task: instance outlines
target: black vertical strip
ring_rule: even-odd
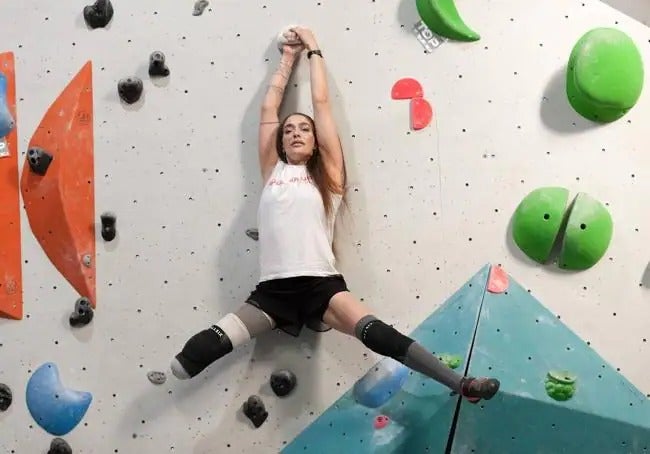
[[[479,307],[478,313],[467,360],[463,373],[466,377],[468,373],[477,332],[481,317],[481,313],[484,300],[488,285],[492,267],[491,263],[485,283],[483,293],[481,299],[481,303]],[[461,405],[463,400],[463,396],[460,396],[457,403],[445,451],[445,454],[451,454],[451,449],[452,449]]]

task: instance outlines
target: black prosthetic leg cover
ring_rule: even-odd
[[[232,344],[226,333],[222,329],[215,325],[196,334],[189,339],[180,353],[176,355],[176,358],[183,367],[190,377],[194,377],[215,361],[233,350]]]

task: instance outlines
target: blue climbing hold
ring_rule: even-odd
[[[30,413],[39,426],[52,435],[59,436],[67,434],[77,426],[84,416],[90,405],[92,398],[91,393],[66,389],[61,382],[56,364],[51,363],[45,363],[34,372],[28,381],[26,393],[26,402]]]
[[[363,377],[356,382],[353,388],[353,393],[356,401],[360,404],[370,408],[375,408],[379,407],[385,403],[400,390],[408,377],[409,373],[409,369],[400,363],[390,358],[385,358],[374,367],[367,372]]]
[[[15,128],[15,121],[9,109],[7,101],[7,77],[0,71],[0,139],[6,136]]]

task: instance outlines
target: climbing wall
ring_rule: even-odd
[[[350,406],[348,391],[381,359],[355,340],[333,331],[321,335],[306,331],[297,340],[276,331],[246,345],[189,381],[177,381],[168,371],[170,361],[190,336],[237,308],[256,283],[258,248],[246,231],[254,228],[261,187],[257,159],[259,104],[280,56],[274,39],[285,25],[299,23],[312,27],[327,64],[332,101],[350,175],[349,202],[336,227],[340,265],[352,291],[385,320],[406,333],[414,332],[486,263],[499,264],[541,303],[521,317],[546,310],[576,336],[565,339],[570,347],[586,342],[625,382],[608,369],[602,379],[618,383],[622,407],[649,394],[650,248],[645,240],[650,229],[650,157],[646,144],[650,102],[645,88],[622,118],[599,124],[577,113],[565,90],[567,64],[574,46],[588,31],[598,27],[617,27],[636,45],[643,63],[650,61],[648,27],[600,0],[528,2],[500,0],[480,5],[458,0],[455,6],[468,29],[450,23],[470,40],[433,36],[422,24],[415,0],[384,2],[259,2],[210,1],[202,14],[194,14],[194,2],[113,1],[112,19],[106,27],[90,28],[83,19],[84,2],[4,2],[0,8],[0,72],[4,74],[0,111],[0,135],[11,151],[1,153],[0,246],[0,385],[0,452],[45,452],[57,435],[79,453],[182,452],[275,452],[309,438],[311,424],[327,426],[324,412],[340,399]],[[491,349],[477,356],[476,371],[492,370],[504,378],[504,394],[487,410],[497,415],[527,403],[511,371],[546,355],[543,345],[522,342],[516,352],[481,321],[476,332]],[[570,248],[594,265],[575,269],[534,261],[514,239],[517,209],[545,220],[545,214],[576,215],[555,225]],[[457,411],[435,384],[409,374],[404,382],[405,401],[440,423],[432,433],[450,434],[446,414]],[[612,219],[611,237],[600,241],[602,257],[584,252],[592,211],[568,205],[580,193]],[[283,111],[311,111],[306,58],[296,68]],[[533,190],[561,187],[569,193],[567,206],[528,210],[520,205]],[[484,439],[461,430],[480,422],[479,408],[461,405],[456,430],[457,445],[479,448]],[[568,405],[590,405],[589,412],[597,415],[600,404],[581,392],[593,355],[564,367],[577,375],[577,393]],[[279,399],[268,386],[271,372],[287,367],[297,375],[297,388]],[[242,405],[251,394],[263,398],[269,416],[258,429],[242,414]],[[347,416],[368,419],[365,431],[348,435],[390,445],[387,434],[373,428],[375,413]],[[132,104],[121,100],[118,84],[129,77],[142,79],[142,95]],[[488,446],[496,452],[520,446],[524,425],[502,434],[503,444]],[[539,410],[551,429],[564,410],[546,401],[523,412]],[[147,70],[153,52],[162,52],[170,74],[154,77]],[[420,93],[396,96],[394,87],[404,77],[418,82]],[[117,236],[110,241],[103,238],[102,215],[115,215]],[[635,419],[621,422],[622,442],[646,442],[632,430]],[[465,348],[438,337],[424,338],[436,352]],[[433,441],[403,431],[398,436],[415,446],[432,446]],[[638,71],[617,77],[642,83],[648,78]],[[63,402],[72,404],[67,419],[56,419]],[[397,407],[404,428],[414,415]],[[491,312],[508,297],[490,296]],[[433,402],[438,413],[422,408],[420,399]],[[627,85],[624,102],[634,97],[635,87]],[[147,373],[165,372],[163,384]],[[16,121],[9,132],[7,110]],[[455,320],[460,331],[470,320]]]

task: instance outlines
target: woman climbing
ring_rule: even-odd
[[[304,325],[316,331],[326,331],[332,328],[358,339],[372,351],[391,358],[439,382],[473,402],[492,398],[499,389],[499,381],[492,378],[465,377],[456,373],[418,343],[377,318],[348,289],[344,278],[336,267],[332,246],[334,222],[346,188],[346,172],[342,147],[331,110],[324,57],[311,30],[296,26],[284,35],[288,43],[283,45],[279,67],[272,76],[262,104],[259,131],[259,158],[263,189],[258,209],[260,264],[260,280],[245,303],[210,327],[192,336],[171,362],[172,373],[181,380],[194,377],[215,361],[256,336],[277,328],[297,337]],[[314,118],[302,113],[293,113],[280,121],[279,114],[284,92],[294,66],[305,49],[310,67],[311,94]]]

